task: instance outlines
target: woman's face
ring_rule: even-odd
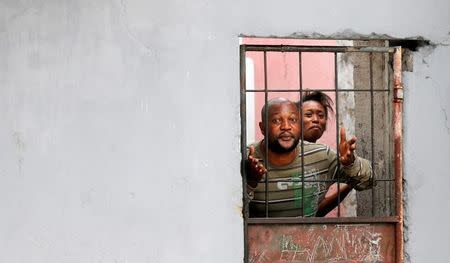
[[[327,119],[327,114],[324,107],[319,102],[315,101],[307,101],[302,103],[303,121],[303,126],[304,130],[303,132],[304,140],[311,142],[316,142],[322,135],[326,129]]]

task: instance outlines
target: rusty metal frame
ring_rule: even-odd
[[[242,197],[244,224],[243,228],[244,236],[244,262],[248,262],[248,232],[249,204],[249,200],[250,200],[247,196],[247,184],[245,160],[246,158],[246,148],[247,144],[246,139],[247,135],[246,122],[246,70],[245,53],[246,51],[244,46],[240,46],[240,106],[241,128],[241,142],[240,140],[241,148],[241,173],[242,177],[243,199]]]
[[[241,170],[244,193],[243,198],[244,232],[244,240],[245,244],[244,253],[244,262],[248,262],[248,226],[262,224],[355,224],[388,223],[395,224],[395,254],[396,262],[403,262],[403,188],[402,184],[403,178],[403,146],[402,125],[403,103],[403,89],[401,78],[402,51],[401,47],[364,47],[342,46],[302,46],[280,45],[240,45],[240,95],[241,139],[241,155],[242,159]],[[272,91],[281,92],[302,92],[301,83],[299,89],[293,89],[271,90],[267,88],[267,80],[265,79],[265,86],[263,90],[246,90],[246,68],[245,53],[248,51],[262,51],[265,55],[267,51],[284,52],[324,52],[335,53],[360,52],[369,52],[371,57],[373,53],[393,53],[393,110],[392,115],[394,150],[394,179],[377,179],[377,181],[395,181],[395,216],[381,217],[362,217],[346,218],[342,217],[330,218],[321,218],[317,217],[309,218],[249,218],[249,202],[246,192],[247,186],[245,165],[247,141],[246,124],[246,92],[265,92],[265,103],[267,103],[267,94]],[[373,91],[390,91],[390,89],[374,89],[371,82],[371,89],[357,89],[347,90],[352,92],[369,91],[372,95],[373,100]],[[336,89],[314,89],[322,91],[336,91]],[[264,58],[264,74],[266,79],[266,60]],[[266,119],[268,113],[266,108]],[[348,91],[341,89],[338,91]],[[266,152],[268,147],[266,142]]]
[[[394,78],[394,97],[393,102],[394,106],[393,113],[393,123],[394,145],[394,171],[395,179],[396,213],[399,220],[396,224],[396,262],[403,262],[403,184],[403,141],[402,130],[403,100],[403,88],[401,80],[402,50],[400,46],[395,49],[393,60]]]
[[[313,46],[291,45],[240,45],[244,46],[246,51],[267,51],[290,52],[327,52],[332,53],[363,52],[389,53],[393,53],[396,49],[393,47],[376,47],[362,46],[356,47],[358,46]]]

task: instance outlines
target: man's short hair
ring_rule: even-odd
[[[276,104],[292,104],[298,108],[298,105],[292,101],[286,98],[282,97],[275,97],[277,98],[273,98],[267,101],[267,107],[268,105],[267,111],[269,111],[271,106],[275,105]],[[261,119],[264,124],[265,122],[265,114],[266,104],[262,107],[261,112]]]

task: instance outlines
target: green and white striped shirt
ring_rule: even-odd
[[[354,163],[348,166],[343,166],[338,163],[337,154],[329,146],[315,143],[303,142],[303,148],[304,154],[302,155],[302,141],[297,146],[299,154],[293,162],[285,166],[279,167],[268,164],[267,183],[267,194],[266,191],[266,179],[264,176],[253,191],[253,197],[250,203],[250,217],[266,217],[266,194],[268,199],[267,205],[269,217],[296,217],[303,216],[307,217],[315,215],[317,211],[319,202],[323,199],[328,188],[332,184],[331,180],[334,179],[339,175],[339,181],[348,183],[358,190],[366,189],[372,187],[372,169],[369,161],[360,157],[356,157]],[[261,142],[253,144],[255,151],[254,157],[264,161],[264,156],[261,151]],[[302,156],[304,164],[302,166]]]

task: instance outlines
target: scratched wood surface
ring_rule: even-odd
[[[315,262],[395,262],[395,228],[393,224],[377,223],[375,224],[349,224],[345,225],[325,224],[273,225],[249,225],[248,231],[249,249],[249,263],[286,263]]]

